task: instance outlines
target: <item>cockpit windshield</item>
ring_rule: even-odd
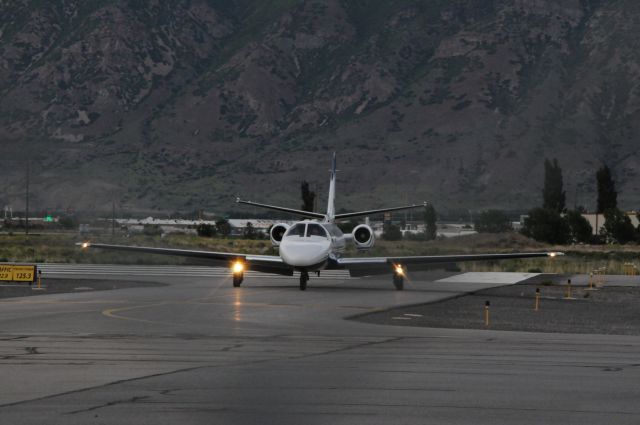
[[[319,237],[326,238],[328,237],[326,229],[322,226],[316,223],[298,223],[289,228],[285,236],[295,236],[304,237],[302,236],[311,237]]]
[[[300,237],[304,236],[306,224],[304,223],[297,223],[288,230],[286,236],[300,236]]]
[[[306,236],[308,237],[315,236],[323,237],[327,238],[327,234],[326,231],[321,225],[313,223],[309,223],[307,226]]]

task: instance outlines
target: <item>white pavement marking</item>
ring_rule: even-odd
[[[147,266],[125,265],[73,264],[52,264],[38,264],[38,270],[42,271],[43,277],[59,275],[118,275],[141,276],[212,277],[219,277],[230,276],[231,274],[228,268],[222,267],[190,266]],[[320,276],[312,275],[313,279],[351,279],[347,270],[332,270],[330,271],[321,271]],[[276,275],[252,271],[245,271],[245,278],[265,278],[288,279],[299,279],[299,273],[295,273],[291,276]]]
[[[514,284],[539,275],[541,273],[520,273],[498,272],[469,272],[438,280],[435,282],[460,283],[485,283],[508,284]]]

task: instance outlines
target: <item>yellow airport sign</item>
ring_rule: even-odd
[[[0,265],[0,281],[11,281],[13,278],[13,266],[11,265]]]
[[[37,271],[36,265],[12,265],[4,264],[0,266],[0,281],[34,282]]]

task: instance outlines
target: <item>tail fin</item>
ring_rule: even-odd
[[[333,221],[335,216],[335,195],[336,169],[336,154],[334,151],[333,155],[331,168],[330,173],[330,182],[328,199],[327,214],[326,216],[328,221]]]

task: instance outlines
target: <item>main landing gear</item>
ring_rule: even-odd
[[[240,287],[244,277],[245,265],[243,261],[239,259],[238,259],[231,266],[233,278],[233,286],[236,287]]]
[[[307,286],[307,281],[308,283],[309,277],[308,272],[304,271],[302,271],[300,275],[300,283],[299,287],[301,291],[302,291],[306,290]]]
[[[393,278],[393,285],[395,286],[396,290],[403,290],[404,284],[403,286],[405,272],[401,265],[400,267],[400,265],[394,267]]]
[[[234,273],[233,276],[233,286],[236,287],[240,287],[243,280],[243,273]]]

